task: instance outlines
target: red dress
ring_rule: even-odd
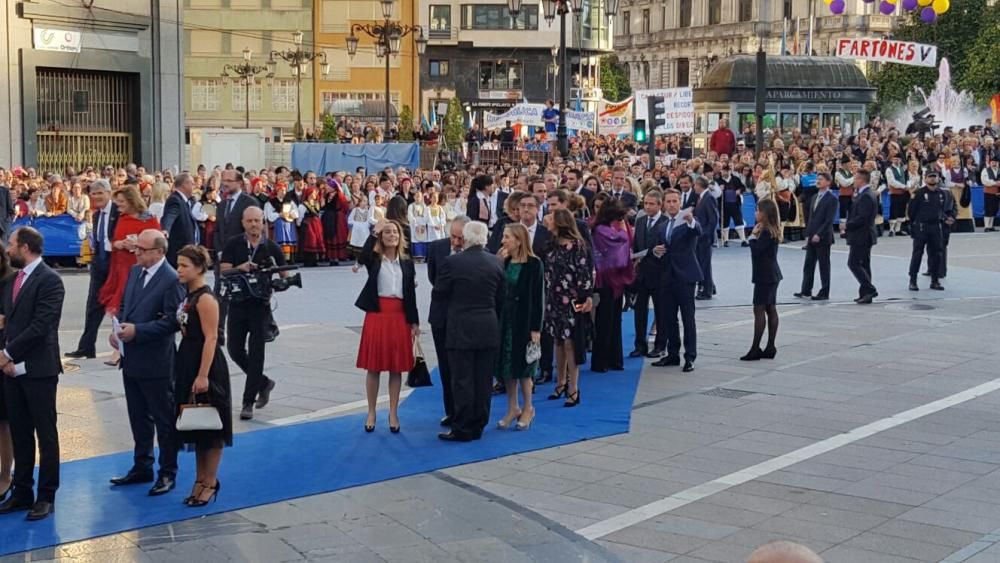
[[[320,216],[320,210],[311,203],[304,204],[305,211],[304,218],[302,222],[302,228],[301,251],[305,253],[326,254],[326,249],[324,240],[323,227]]]
[[[327,194],[327,200],[322,218],[323,229],[324,233],[327,259],[333,261],[342,261],[348,259],[347,248],[349,237],[348,223],[347,218],[350,211],[350,205],[346,197],[340,189],[336,189]]]
[[[128,277],[130,268],[138,262],[134,254],[124,249],[113,249],[107,278],[98,295],[98,299],[108,314],[115,315],[120,307]],[[124,240],[130,235],[139,235],[143,230],[150,229],[160,230],[159,222],[154,216],[147,214],[142,215],[137,218],[123,213],[119,218],[112,239],[113,243]]]

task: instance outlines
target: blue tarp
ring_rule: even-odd
[[[389,167],[406,167],[412,170],[419,167],[419,147],[417,143],[367,144],[301,143],[294,143],[292,147],[292,167],[301,171],[311,170],[319,174],[335,171],[348,171],[353,172],[359,167],[364,167],[370,173]]]
[[[81,224],[69,215],[65,214],[53,217],[42,217],[34,218],[22,217],[13,223],[13,229],[24,226],[31,226],[38,230],[44,237],[44,254],[48,257],[77,256],[81,255]]]

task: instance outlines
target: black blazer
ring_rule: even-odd
[[[379,312],[378,276],[382,263],[382,258],[373,251],[378,239],[373,235],[368,238],[357,259],[358,264],[365,266],[368,274],[368,278],[355,304],[358,308],[368,312]],[[412,260],[400,258],[400,265],[403,276],[403,298],[405,315],[408,324],[415,325],[419,324],[419,319],[415,291],[416,284],[414,264]]]
[[[681,209],[688,208],[694,208],[697,204],[699,197],[693,188],[685,192],[681,191],[680,195],[681,205]]]
[[[16,211],[12,195],[8,187],[0,184],[0,238],[5,240],[11,231],[11,225]]]
[[[716,243],[717,229],[720,223],[719,210],[719,206],[716,199],[706,189],[698,198],[693,212],[696,219],[702,228],[702,232],[699,238],[699,245],[710,245]]]
[[[479,217],[480,203],[477,193],[470,194],[467,203],[467,207],[466,214],[471,220],[483,222]],[[502,191],[497,194],[497,200],[496,209],[492,210],[493,214],[498,218],[498,222],[506,215],[504,211],[504,204],[508,194]]]
[[[662,244],[666,246],[666,252],[659,260],[661,267],[661,284],[669,284],[675,281],[692,284],[702,281],[703,275],[695,253],[697,242],[702,232],[701,225],[695,222],[693,226],[689,226],[683,221],[676,221],[669,239],[666,238],[667,224],[666,220],[658,229],[657,244]]]
[[[872,246],[877,244],[877,231],[875,225],[875,220],[877,213],[877,201],[873,188],[867,187],[862,194],[857,195],[850,210],[846,223],[846,237],[848,246]]]
[[[804,210],[806,221],[805,237],[807,244],[811,244],[810,239],[815,235],[819,235],[820,241],[815,245],[828,246],[835,244],[834,225],[834,220],[836,216],[838,207],[838,199],[832,192],[828,191],[817,204],[815,198],[820,197],[818,190],[807,203]],[[812,208],[816,205],[815,210]]]
[[[93,210],[91,238],[92,247],[91,276],[106,277],[110,263],[111,255],[110,251],[105,253],[102,260],[96,248],[98,234],[98,225],[100,217],[100,210]],[[120,215],[117,205],[112,202],[108,215],[107,236],[109,240],[113,239],[113,235]]]
[[[214,248],[221,252],[221,249],[225,247],[225,242],[233,237],[244,233],[242,222],[242,217],[244,212],[248,207],[255,206],[260,207],[260,202],[255,198],[241,191],[233,207],[232,213],[229,213],[229,201],[225,200],[217,206],[217,216],[214,237]]]
[[[538,259],[544,262],[544,258],[551,245],[552,236],[549,230],[544,226],[542,222],[537,222],[534,239],[532,242],[532,251]],[[586,233],[587,240],[589,240],[589,229],[580,233],[582,234]]]
[[[660,229],[666,220],[666,216],[661,213],[650,233],[649,228],[650,216],[644,216],[637,220],[632,245],[633,253],[648,250],[647,255],[640,260],[637,267],[636,284],[650,290],[656,289],[659,282],[661,267],[659,260],[653,255],[652,250],[657,244]]]
[[[185,196],[175,190],[165,202],[163,215],[160,221],[161,229],[168,234],[168,248],[166,254],[167,262],[176,268],[177,262],[177,252],[184,246],[195,243],[195,234],[196,224],[192,216],[189,204]]]
[[[511,326],[512,341],[511,346],[511,374],[522,374],[527,369],[526,352],[531,332],[541,332],[543,316],[543,296],[544,286],[542,261],[536,257],[529,257],[527,262],[523,264],[514,291],[506,293],[506,300],[515,302],[510,317],[502,319],[503,324]],[[504,268],[510,267],[510,258],[504,261]]]
[[[592,210],[593,208],[593,200],[596,194],[590,189],[582,186],[577,194],[584,198],[587,207]]]
[[[621,201],[629,208],[633,210],[637,208],[638,202],[636,195],[631,192],[627,191],[623,191],[621,195]],[[612,199],[615,198],[613,189],[608,192]]]
[[[506,282],[504,269],[500,260],[495,256],[486,252],[482,246],[473,246],[458,254],[448,257],[439,269],[432,296],[448,303],[446,348],[460,350],[495,349],[501,346],[500,318],[505,297]]]
[[[123,295],[119,321],[135,324],[136,336],[131,342],[125,343],[125,354],[120,361],[125,377],[140,379],[173,378],[173,367],[176,350],[174,334],[179,328],[176,318],[178,306],[182,299],[183,292],[176,272],[168,263],[163,263],[143,288],[138,280],[143,268],[137,265],[131,267]]]
[[[752,273],[752,282],[756,284],[766,284],[777,283],[783,279],[777,259],[778,243],[771,235],[769,231],[762,229],[760,235],[755,239],[749,241],[751,251]]]
[[[428,244],[426,261],[428,277],[432,287],[435,285],[440,268],[444,261],[450,256],[452,251],[450,238],[445,238],[434,241]],[[446,326],[447,314],[447,303],[436,297],[432,294],[428,319],[429,324],[433,327],[442,328]]]
[[[503,232],[506,226],[514,222],[508,215],[504,214],[495,224],[490,233],[486,247],[486,251],[492,254],[495,254],[499,251],[502,244],[502,238]]]
[[[14,279],[9,280],[3,291],[3,309],[5,316],[5,349],[15,363],[25,363],[26,373],[23,377],[40,378],[58,377],[62,370],[59,348],[58,334],[65,292],[61,278],[42,261],[24,282],[15,303],[12,298]]]

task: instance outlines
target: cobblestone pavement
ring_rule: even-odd
[[[846,269],[846,246],[835,247],[833,300],[823,304],[795,301],[803,254],[798,243],[787,243],[779,253],[786,280],[781,287],[779,350],[776,360],[746,363],[734,360],[748,349],[751,332],[749,261],[745,248],[718,249],[715,261],[720,297],[699,305],[699,354],[694,373],[645,365],[629,433],[286,502],[197,519],[1,558],[0,563],[45,560],[85,562],[299,561],[376,562],[522,561],[739,562],[757,545],[779,537],[806,543],[831,563],[1000,562],[1000,384],[997,334],[1000,329],[1000,238],[981,234],[953,236],[946,292],[906,291],[909,239],[881,239],[873,258],[880,299],[871,307],[852,304],[857,288]],[[237,432],[358,411],[363,395],[362,377],[353,366],[362,314],[351,306],[363,280],[345,268],[304,271],[306,291],[282,293],[276,315],[283,334],[268,350],[267,371],[279,381],[270,405],[251,423],[237,423]],[[61,381],[59,406],[64,458],[75,459],[131,448],[120,376],[98,360],[85,361]],[[67,272],[68,298],[61,337],[64,349],[74,349],[81,324],[87,276]],[[430,285],[422,280],[418,290],[425,311]],[[242,387],[242,374],[234,370],[234,390]],[[427,333],[424,350],[434,350]]]

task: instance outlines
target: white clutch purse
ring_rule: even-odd
[[[176,429],[183,432],[190,431],[215,431],[223,429],[223,424],[217,408],[208,404],[185,404],[180,407],[181,411],[176,423]]]
[[[541,348],[539,343],[529,342],[527,346],[526,353],[526,363],[531,364],[539,360],[541,356]]]

